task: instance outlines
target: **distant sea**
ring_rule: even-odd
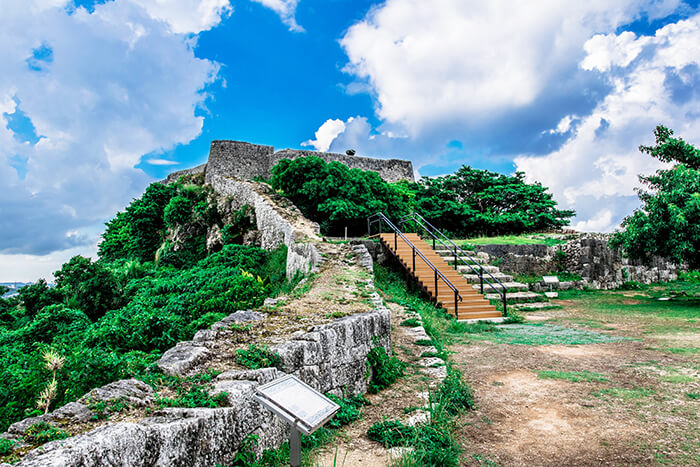
[[[5,294],[1,297],[6,299],[11,297],[17,294],[19,289],[27,285],[31,285],[31,282],[0,282],[0,286],[4,286],[9,288],[10,290]]]

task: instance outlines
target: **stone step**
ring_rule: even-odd
[[[529,303],[521,303],[513,305],[516,310],[523,311],[537,311],[551,309],[556,309],[561,308],[561,306],[550,302],[531,302]]]
[[[517,282],[501,282],[508,292],[515,292],[528,291],[528,286],[525,284]],[[484,282],[484,293],[492,293],[503,290],[501,284],[495,283],[489,284]],[[480,290],[480,285],[475,283],[472,287],[476,290]]]
[[[455,250],[451,249],[446,249],[439,247],[437,247],[434,251],[442,256],[452,256]],[[464,250],[463,248],[463,252],[470,256],[475,257],[476,259],[477,254],[475,251],[469,250]],[[462,252],[458,252],[459,256],[464,254]]]
[[[508,282],[513,282],[513,276],[504,274],[499,272],[500,273],[492,273],[493,277],[499,281],[503,283]],[[480,281],[478,274],[463,274],[463,277],[470,283],[474,284],[474,283],[478,284]],[[492,277],[485,273],[484,278],[485,284],[487,280],[494,282]]]
[[[468,274],[474,274],[474,271],[468,266],[463,264],[457,265],[457,271]],[[482,265],[483,271],[487,271],[493,274],[500,273],[500,269],[498,267],[489,265]],[[479,266],[475,265],[474,268],[478,270]]]
[[[547,302],[547,298],[543,295],[532,292],[515,292],[511,293],[507,293],[506,296],[508,303],[511,304],[533,302]],[[484,295],[486,299],[498,301],[502,300],[501,294],[495,293],[489,293]]]

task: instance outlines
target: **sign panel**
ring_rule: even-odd
[[[557,276],[543,276],[543,280],[545,284],[555,284],[559,283],[559,280]]]
[[[331,418],[340,407],[335,403],[293,375],[288,375],[272,382],[258,387],[256,391],[256,398],[264,405],[286,421],[296,427],[305,434],[309,435],[324,424],[327,420]]]

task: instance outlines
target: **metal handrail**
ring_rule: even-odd
[[[381,211],[367,218],[368,233],[371,237],[371,228],[374,223],[379,222],[379,233],[382,234],[382,222],[386,222],[387,226],[394,232],[394,246],[395,254],[398,255],[398,250],[397,239],[399,235],[404,241],[408,245],[412,248],[413,258],[413,274],[416,270],[415,261],[416,254],[435,272],[435,299],[437,302],[438,292],[438,276],[454,292],[455,298],[455,315],[459,314],[458,313],[457,301],[464,301],[459,291],[450,280],[446,278],[442,272],[427,258],[424,255],[388,218]]]
[[[504,309],[504,315],[507,315],[507,287],[489,271],[483,269],[483,266],[448,237],[418,213],[414,212],[403,216],[399,220],[399,224],[403,227],[404,223],[411,220],[422,227],[433,239],[433,248],[435,248],[435,240],[439,241],[444,247],[454,252],[455,260],[455,270],[457,267],[457,259],[461,261],[480,277],[480,293],[484,293],[483,287],[484,279],[490,285],[492,290],[501,295]],[[486,272],[496,283],[502,287],[502,291],[499,291],[492,282],[484,278],[483,273]],[[458,251],[479,267],[478,270],[457,253]],[[440,238],[436,234],[440,235],[442,238],[451,244],[451,248]]]

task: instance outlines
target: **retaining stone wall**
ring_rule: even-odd
[[[230,407],[212,409],[206,408],[171,408],[158,411],[155,415],[137,422],[109,423],[89,432],[66,439],[48,443],[28,453],[22,461],[13,465],[19,467],[72,466],[94,467],[106,465],[141,466],[184,466],[201,467],[231,463],[243,440],[251,434],[259,436],[258,451],[279,446],[288,437],[288,428],[253,398],[255,387],[273,380],[282,375],[276,368],[258,370],[230,371],[217,376],[214,392],[227,392]],[[373,291],[371,299],[375,307],[372,311],[339,319],[331,323],[315,327],[272,349],[280,353],[286,369],[320,391],[338,394],[362,394],[366,392],[365,369],[367,352],[377,343],[391,350],[391,315],[377,293]],[[110,384],[120,386],[121,390],[109,392],[114,400],[124,393],[130,394],[131,385],[144,392],[143,384],[133,379]],[[352,248],[360,257],[360,261],[371,273],[373,268],[372,259],[365,247],[357,245]],[[81,411],[74,407],[59,414],[64,420],[72,413],[85,415],[87,408],[84,404],[74,403],[82,406]],[[373,279],[368,279],[368,288],[374,289]],[[17,431],[24,427],[16,424],[12,427]],[[13,437],[12,433],[4,433],[4,437]],[[28,421],[17,423],[27,425]]]
[[[502,259],[498,266],[502,271],[513,274],[540,275],[559,269],[582,276],[582,281],[577,285],[600,289],[613,289],[619,287],[624,281],[634,281],[647,284],[655,282],[676,280],[680,270],[679,266],[664,258],[655,257],[650,265],[624,258],[619,250],[612,249],[608,246],[609,234],[582,234],[581,236],[561,245],[549,247],[545,245],[475,245],[476,251],[486,253],[493,257]]]

